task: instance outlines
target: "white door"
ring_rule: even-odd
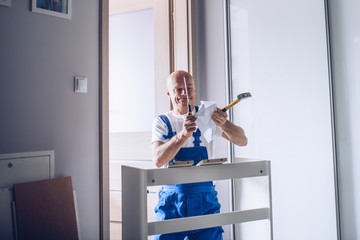
[[[253,96],[234,109],[234,121],[240,123],[246,129],[249,142],[247,147],[235,150],[235,157],[246,157],[271,160],[274,240],[333,240],[337,239],[336,200],[332,136],[331,107],[324,1],[320,0],[291,1],[283,0],[268,1],[252,0],[230,0],[232,78],[233,94],[249,91]],[[260,203],[261,194],[254,197],[254,189],[261,189],[261,181],[251,180],[242,185],[239,181],[237,187],[237,207],[245,209]],[[252,240],[269,239],[266,235],[266,223],[255,223],[237,226],[237,239]]]

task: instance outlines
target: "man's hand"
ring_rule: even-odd
[[[183,128],[181,134],[186,137],[191,137],[193,132],[196,130],[196,126],[197,127],[195,122],[197,118],[193,115],[187,115],[185,119],[183,124]]]
[[[225,111],[224,113],[220,108],[215,109],[212,115],[212,118],[216,125],[220,126],[224,124],[227,121],[228,115]]]
[[[227,119],[228,116],[226,112],[224,112],[219,108],[218,108],[212,113],[212,118],[217,126],[222,130],[222,136],[226,139],[235,144],[240,146],[244,146],[247,145],[247,138],[243,129],[240,127],[234,124]]]

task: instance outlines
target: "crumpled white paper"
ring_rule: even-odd
[[[212,114],[217,107],[216,103],[215,102],[207,101],[200,101],[200,103],[199,110],[194,114],[197,118],[196,122],[197,126],[200,130],[205,139],[208,143],[212,141],[214,137],[216,128],[216,126],[215,122],[211,119]]]

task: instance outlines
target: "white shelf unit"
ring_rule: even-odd
[[[122,219],[123,228],[122,235],[122,240],[139,239],[146,239],[150,235],[192,230],[217,226],[261,220],[270,220],[270,239],[273,239],[271,199],[271,178],[270,161],[250,161],[252,162],[233,163],[217,165],[185,167],[179,168],[143,169],[126,166],[122,166],[122,190],[123,188],[122,200],[123,204]],[[188,183],[218,180],[258,177],[267,176],[269,185],[269,207],[230,212],[226,213],[213,214],[154,222],[147,222],[147,187],[168,184]]]

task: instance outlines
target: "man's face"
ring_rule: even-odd
[[[172,80],[172,84],[169,85],[167,94],[170,98],[175,112],[179,114],[184,114],[188,112],[188,105],[186,91],[185,92],[184,76],[179,74],[179,75],[174,76]],[[193,109],[195,102],[195,98],[196,94],[194,81],[193,80],[190,76],[186,76],[186,83],[190,102],[191,106],[191,109]]]

